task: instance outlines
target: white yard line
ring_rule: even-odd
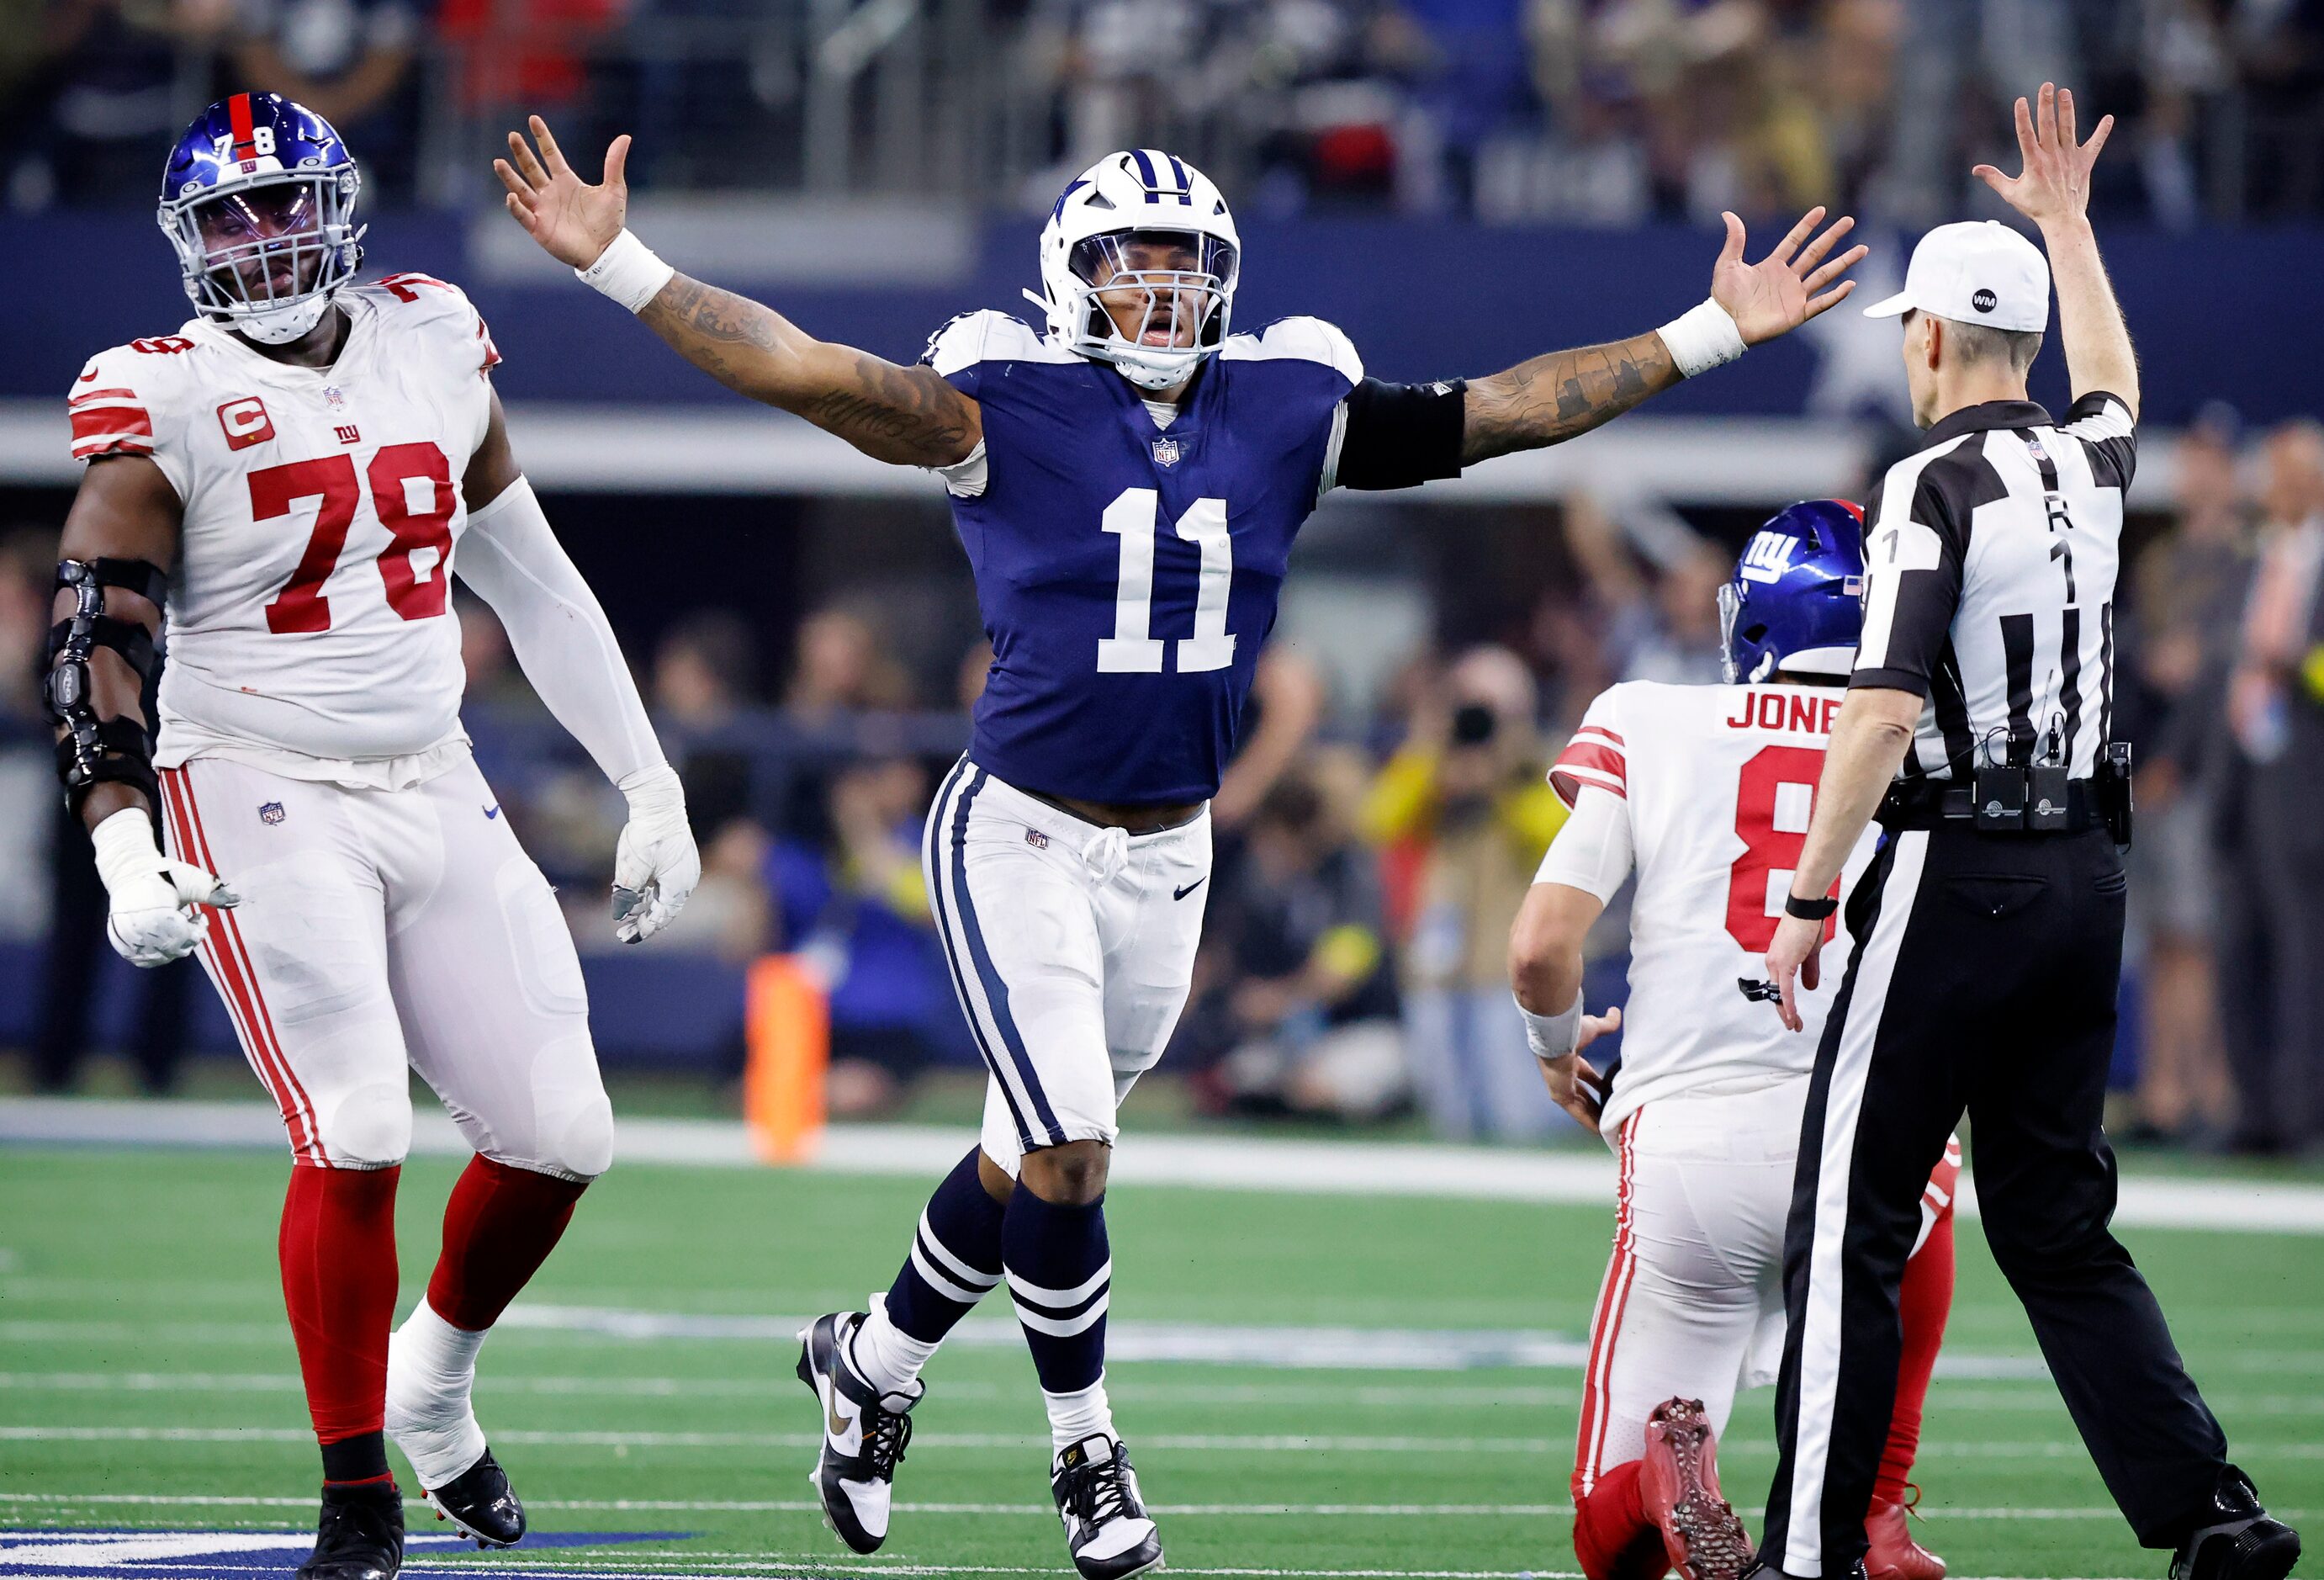
[[[1112,1160],[1111,1178],[1117,1184],[1198,1187],[1222,1189],[1611,1205],[1614,1183],[1612,1158],[1596,1149],[1542,1151],[1416,1143],[1351,1142],[1276,1137],[1169,1134],[1129,1137]],[[261,1104],[17,1097],[0,1099],[0,1143],[281,1148],[285,1144],[274,1110]],[[2324,1234],[2324,1186],[2228,1178],[2159,1176],[2124,1180],[2115,1222],[2126,1226]],[[814,1168],[825,1172],[934,1178],[944,1160],[956,1156],[967,1132],[935,1127],[845,1125],[829,1129]],[[616,1150],[626,1161],[726,1168],[756,1167],[747,1133],[738,1121],[629,1119],[622,1121]],[[415,1124],[414,1153],[465,1157],[470,1150],[447,1116],[423,1113]],[[1973,1179],[1964,1178],[1958,1202],[1965,1216],[1977,1213]]]
[[[1579,1338],[1548,1330],[1260,1326],[1109,1318],[1106,1355],[1110,1364],[1151,1362],[1202,1363],[1291,1370],[1455,1371],[1490,1368],[1530,1368],[1578,1371],[1587,1365],[1587,1344]],[[807,1317],[688,1314],[521,1301],[508,1309],[495,1331],[516,1330],[583,1332],[637,1340],[687,1339],[789,1342],[813,1319]],[[1950,1353],[1940,1356],[1937,1375],[1949,1379],[2047,1381],[2047,1372],[2038,1358]],[[1023,1342],[1019,1326],[1009,1317],[989,1316],[964,1320],[945,1340],[953,1347],[1018,1349]]]
[[[1139,1452],[1286,1454],[1363,1453],[1562,1455],[1571,1448],[1565,1438],[1416,1435],[1318,1435],[1156,1434],[1136,1438]],[[821,1433],[571,1430],[503,1430],[493,1433],[496,1442],[540,1447],[799,1449],[820,1446]],[[0,1426],[0,1441],[134,1441],[237,1444],[309,1442],[311,1432],[294,1428],[100,1425],[97,1426]],[[1999,1442],[1923,1443],[1920,1451],[1923,1460],[1959,1460],[2078,1458],[2087,1452],[2079,1440],[2032,1439]],[[1033,1433],[917,1433],[916,1441],[929,1446],[963,1450],[1029,1451],[1047,1446],[1047,1437]],[[2239,1444],[2240,1456],[2258,1461],[2324,1459],[2324,1442]],[[1720,1443],[1722,1455],[1766,1458],[1775,1454],[1775,1441],[1738,1438]]]
[[[1148,1505],[1157,1514],[1202,1517],[1314,1516],[1322,1518],[1398,1517],[1529,1518],[1565,1517],[1572,1511],[1567,1503],[1408,1503],[1394,1504],[1191,1503]],[[11,1505],[69,1509],[117,1507],[314,1510],[314,1496],[97,1492],[0,1492],[0,1508]],[[551,1512],[626,1513],[815,1513],[819,1506],[812,1500],[527,1499],[528,1509]],[[1998,1521],[2114,1520],[2121,1517],[2112,1504],[2062,1507],[1950,1507],[1924,1501],[1919,1511],[1932,1520]],[[1054,1511],[1044,1503],[900,1501],[894,1511],[918,1515],[1051,1516]],[[2278,1517],[2297,1521],[2324,1517],[2324,1511],[2299,1508],[2273,1508]],[[1745,1506],[1738,1511],[1752,1518],[1764,1514],[1764,1509]]]

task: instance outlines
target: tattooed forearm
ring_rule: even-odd
[[[899,367],[859,350],[819,342],[764,305],[678,274],[640,313],[641,319],[696,366],[750,399],[796,412],[880,460],[916,466],[946,465],[964,458],[982,434],[976,405],[927,367]]]
[[[941,456],[945,463],[962,458],[973,447],[967,421],[969,401],[931,369],[924,366],[900,367],[862,352],[850,352],[853,375],[844,383],[833,385],[794,408],[812,421],[870,451],[877,442],[909,450],[913,457]]]
[[[1499,455],[1559,443],[1598,426],[1680,381],[1680,375],[1658,334],[1649,333],[1621,342],[1549,354],[1468,384],[1464,410],[1462,457],[1463,465]]]

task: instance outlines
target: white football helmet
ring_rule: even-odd
[[[1051,337],[1078,355],[1111,364],[1142,389],[1163,391],[1182,382],[1226,339],[1240,263],[1240,245],[1232,217],[1216,185],[1184,161],[1161,150],[1139,149],[1108,154],[1066,186],[1044,229],[1038,245],[1044,294],[1024,293],[1045,311]],[[1123,303],[1131,291],[1143,292],[1143,312],[1137,333],[1125,337],[1100,298],[1102,292]]]

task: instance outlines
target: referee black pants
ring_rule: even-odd
[[[2101,1109],[2115,1029],[2126,883],[2118,854],[2104,832],[2035,837],[1984,836],[1957,825],[1892,834],[1847,902],[1855,948],[1821,1043],[1806,1108],[1784,1260],[1788,1328],[1777,1396],[1779,1456],[1760,1548],[1762,1564],[1794,1575],[1844,1575],[1867,1548],[1863,1524],[1893,1406],[1900,1354],[1899,1286],[1929,1175],[1965,1110],[1982,1222],[1994,1256],[2028,1313],[2052,1376],[2105,1482],[2144,1545],[2172,1547],[2212,1493],[2224,1462],[2225,1437],[2184,1369],[2153,1293],[2107,1226],[2117,1198],[2115,1160],[2101,1131]]]

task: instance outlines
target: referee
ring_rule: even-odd
[[[1988,1243],[2030,1317],[2051,1372],[2106,1483],[2144,1546],[2178,1549],[2172,1580],[2282,1580],[2299,1555],[2297,1533],[2265,1515],[2181,1360],[2153,1294],[2110,1229],[2116,1171],[2099,1119],[2116,1021],[2126,882],[2116,839],[2128,837],[2127,763],[2107,751],[2115,672],[2114,606],[2124,495],[2135,466],[2137,365],[2085,214],[2088,175],[2112,119],[2078,144],[2070,95],[2043,86],[2037,115],[2016,102],[2023,175],[1975,171],[2042,232],[2049,255],[1998,223],[1940,226],[1912,254],[1904,291],[1867,312],[1904,318],[1905,369],[1924,447],[1889,470],[1868,513],[1866,618],[1849,693],[1834,727],[1808,834],[1766,964],[1795,1030],[1794,977],[1813,986],[1831,894],[1846,856],[1876,808],[1888,837],[1849,899],[1855,948],[1820,1047],[1805,1113],[1784,1255],[1788,1330],[1777,1399],[1780,1456],[1767,1506],[1758,1576],[1847,1575],[1866,1550],[1863,1522],[1893,1404],[1899,1359],[1898,1288],[1929,1174],[1965,1109]],[[2074,402],[2061,425],[2026,398],[2025,375],[2047,324],[2052,269]]]

